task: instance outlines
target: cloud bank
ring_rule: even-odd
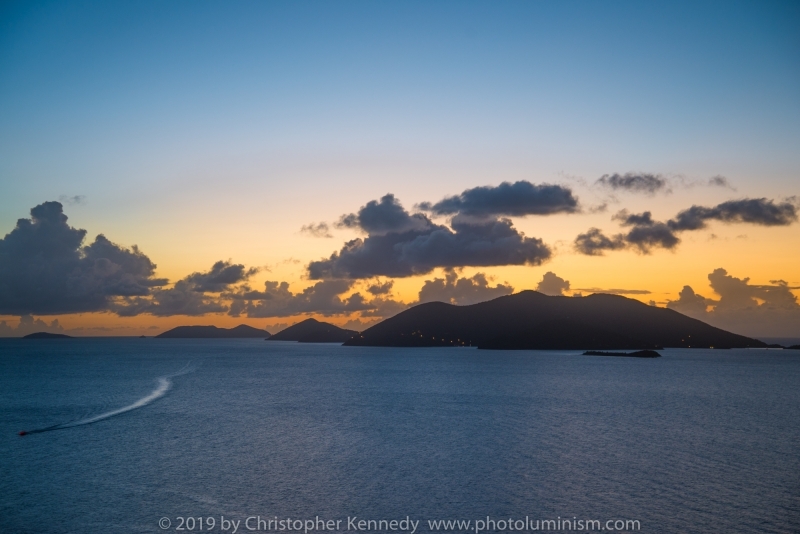
[[[377,276],[404,277],[428,273],[438,267],[451,268],[467,266],[538,265],[550,258],[552,250],[539,239],[526,237],[515,228],[509,219],[473,219],[455,216],[449,227],[436,224],[423,214],[407,212],[392,194],[387,194],[378,201],[371,201],[356,213],[343,216],[337,224],[350,228],[357,228],[365,232],[368,236],[348,241],[341,249],[326,259],[311,262],[307,268],[309,279],[363,279]]]
[[[445,272],[445,278],[436,278],[426,281],[419,292],[418,303],[437,301],[460,305],[467,305],[482,302],[513,293],[513,287],[507,284],[499,284],[491,286],[485,274],[480,272],[469,278],[461,278],[453,271]]]
[[[258,271],[254,268],[246,269],[244,265],[221,261],[217,261],[208,272],[195,272],[175,283],[174,287],[167,289],[154,289],[149,297],[126,298],[116,303],[112,308],[119,316],[133,316],[141,314],[150,314],[156,316],[169,316],[178,315],[197,316],[209,313],[218,313],[228,311],[228,307],[218,296],[207,293],[219,293],[228,289],[232,286],[243,282]]]
[[[793,199],[778,203],[764,198],[727,201],[713,207],[693,206],[678,213],[675,218],[662,222],[653,220],[649,211],[634,215],[625,210],[618,212],[612,219],[618,221],[622,227],[631,229],[626,232],[607,237],[599,228],[592,228],[576,237],[574,247],[578,252],[587,255],[601,255],[606,251],[631,248],[645,254],[656,248],[674,250],[681,241],[676,233],[706,229],[708,221],[717,221],[729,224],[751,224],[763,226],[789,226],[798,220],[797,207]]]
[[[291,293],[288,282],[266,281],[263,291],[252,290],[248,286],[223,296],[233,300],[229,313],[234,316],[244,314],[251,318],[284,317],[301,314],[314,313],[329,316],[375,309],[375,305],[367,303],[361,293],[355,293],[345,299],[341,296],[352,288],[353,280],[324,280],[297,293]]]
[[[35,318],[30,315],[22,315],[17,325],[13,327],[8,325],[6,321],[0,321],[0,337],[21,337],[33,333],[39,332],[60,333],[64,333],[64,329],[59,323],[58,319],[53,319],[49,324],[41,319]]]

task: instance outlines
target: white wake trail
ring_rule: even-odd
[[[91,424],[103,420],[143,407],[164,396],[172,386],[171,378],[192,372],[195,369],[188,364],[180,370],[172,374],[157,378],[158,385],[152,392],[129,405],[94,416],[76,421],[65,423],[28,431],[19,432],[20,437],[29,434],[38,433],[69,428]]]
[[[159,398],[165,395],[167,391],[171,388],[172,383],[167,377],[162,377],[158,379],[158,385],[156,389],[146,396],[127,406],[92,417],[69,423],[58,425],[54,428],[49,428],[52,430],[67,428],[89,424],[115,416],[147,405]]]

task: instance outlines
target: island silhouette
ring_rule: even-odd
[[[477,347],[482,349],[585,350],[641,350],[667,347],[684,348],[765,348],[766,343],[717,328],[669,309],[651,306],[630,298],[608,294],[595,294],[583,297],[549,296],[533,291],[523,292],[472,305],[460,306],[439,302],[420,304],[383,321],[346,341],[343,345],[354,346],[430,347],[442,346]]]
[[[263,338],[271,336],[268,331],[242,324],[236,327],[228,329],[214,326],[180,326],[167,331],[155,336],[157,338]]]
[[[73,337],[65,334],[54,333],[44,332],[36,332],[23,336],[23,339],[70,339]]]
[[[310,318],[293,325],[273,335],[266,340],[271,341],[293,341],[305,343],[327,343],[336,342],[341,343],[360,333],[356,331],[341,328],[332,324],[318,321],[312,318]]]

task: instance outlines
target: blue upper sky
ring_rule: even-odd
[[[630,168],[712,168],[720,160],[786,181],[800,158],[800,4],[764,2],[562,2],[117,2],[25,2],[5,4],[0,17],[0,171],[6,193],[2,210],[58,189],[53,182],[68,180],[75,193],[88,194],[110,176],[143,180],[149,169],[197,158],[232,158],[264,150],[288,160],[313,157],[461,161],[515,161],[537,156],[543,171],[579,172],[624,158]]]

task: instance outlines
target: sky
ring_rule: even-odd
[[[800,32],[800,6],[795,2],[141,2],[65,2],[3,2],[0,14],[0,237],[0,337],[45,330],[81,335],[151,335],[181,324],[250,325],[274,331],[310,316],[360,330],[421,301],[440,300],[466,305],[527,288],[569,297],[609,291],[673,309],[738,333],[761,337],[800,337],[800,230]]]

